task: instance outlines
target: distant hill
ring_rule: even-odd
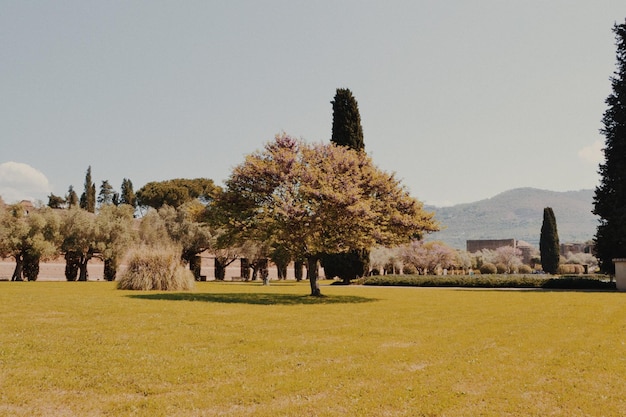
[[[594,237],[599,218],[592,214],[594,190],[588,190],[557,192],[531,188],[520,188],[507,191],[485,200],[448,207],[425,206],[426,210],[435,211],[435,217],[445,229],[439,232],[429,235],[428,240],[440,240],[455,248],[466,249],[466,240],[479,239],[501,239],[512,238],[525,241],[538,248],[544,207],[552,207],[556,218],[560,243],[583,242],[590,240]]]

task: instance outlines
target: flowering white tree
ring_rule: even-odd
[[[494,256],[494,263],[504,265],[507,273],[514,273],[517,269],[523,263],[521,257],[522,253],[520,249],[509,246],[496,248]]]
[[[398,271],[402,270],[403,265],[401,253],[401,248],[397,246],[393,247],[375,246],[370,252],[370,266],[372,270],[376,270],[383,274],[389,271]]]
[[[405,264],[414,266],[420,274],[426,274],[435,272],[437,268],[448,268],[455,264],[456,256],[456,251],[452,248],[440,242],[426,242],[417,240],[413,240],[409,244],[402,246],[402,258]]]

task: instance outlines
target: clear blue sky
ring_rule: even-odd
[[[176,178],[209,177],[221,185],[234,166],[281,131],[313,142],[330,140],[333,96],[337,87],[350,87],[359,104],[367,150],[381,169],[396,172],[417,199],[437,205],[476,201],[515,187],[533,187],[561,191],[596,187],[603,137],[598,133],[615,66],[614,23],[626,19],[626,4],[623,0],[329,1],[0,1],[0,194],[7,201],[29,197],[45,199],[49,192],[64,196],[70,183],[81,194],[86,169],[90,164],[96,185],[107,179],[118,190],[123,178],[131,178],[136,190],[149,181]]]

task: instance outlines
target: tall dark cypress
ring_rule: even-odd
[[[332,102],[333,108],[333,120],[331,142],[357,150],[364,150],[363,133],[358,104],[352,93],[349,89],[342,89],[340,88],[336,90],[336,94]]]
[[[346,88],[338,88],[332,102],[333,108],[333,118],[331,142],[359,151],[364,151],[363,131],[357,102],[350,90]],[[339,277],[346,283],[365,274],[369,271],[369,251],[366,247],[346,253],[334,254],[322,254],[321,259],[326,278]]]
[[[617,58],[617,70],[611,79],[612,87],[612,92],[605,101],[608,106],[603,116],[603,126],[601,133],[605,136],[604,163],[600,165],[599,172],[601,176],[600,184],[595,190],[593,214],[599,215],[600,219],[595,238],[595,253],[602,271],[609,274],[615,274],[613,259],[626,257],[626,23],[619,25],[615,24],[613,30],[616,36]]]
[[[552,274],[556,274],[558,270],[560,258],[560,248],[556,220],[552,207],[545,207],[543,214],[543,223],[541,228],[540,243],[540,250],[541,262],[544,272]]]

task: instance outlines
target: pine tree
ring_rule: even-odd
[[[560,248],[556,220],[552,207],[545,207],[543,214],[543,223],[541,228],[540,243],[540,250],[541,262],[544,272],[552,274],[556,274],[558,270],[560,258]]]
[[[80,208],[89,211],[87,212],[95,213],[96,203],[96,192],[95,185],[92,181],[91,172],[91,166],[89,166],[86,173],[84,187],[84,191],[80,198]]]
[[[332,102],[333,108],[333,120],[331,142],[357,150],[364,150],[363,133],[357,101],[356,100],[349,89],[337,89],[336,94]]]
[[[100,190],[97,201],[100,206],[101,207],[105,205],[112,205],[114,201],[115,192],[110,184],[107,180],[103,180],[101,185]]]
[[[616,36],[617,55],[617,70],[611,79],[612,87],[612,92],[606,100],[607,108],[602,118],[603,126],[601,133],[606,137],[604,152],[605,162],[600,165],[599,172],[601,176],[600,184],[595,190],[593,214],[599,215],[600,219],[595,238],[595,253],[601,270],[606,273],[615,274],[613,259],[626,257],[626,23],[619,25],[615,24],[613,30]]]
[[[72,185],[70,185],[68,189],[68,192],[65,199],[68,206],[68,208],[76,207],[79,203],[79,199]]]

